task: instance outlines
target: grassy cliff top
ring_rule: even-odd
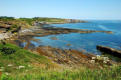
[[[11,17],[1,16],[0,19],[0,27],[6,28],[9,27],[16,27],[21,26],[23,28],[27,28],[33,26],[35,22],[45,22],[49,24],[56,23],[76,23],[81,22],[85,22],[87,21],[83,21],[74,19],[68,19],[54,18],[47,18],[41,17],[27,18],[17,18]]]

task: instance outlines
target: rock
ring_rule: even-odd
[[[93,63],[97,63],[110,65],[111,64],[109,58],[104,56],[96,55],[96,56],[91,58],[90,62]]]
[[[26,68],[25,67],[25,66],[19,66],[18,69]]]
[[[89,21],[85,21],[76,19],[66,19],[66,22],[69,23],[87,23]]]
[[[89,30],[79,29],[75,29],[63,28],[59,28],[51,26],[52,27],[43,27],[41,28],[43,32],[44,30],[45,33],[52,34],[62,34],[75,33],[90,33],[101,32],[111,34],[113,32],[111,31],[103,31]],[[40,32],[40,31],[39,30],[39,32]]]
[[[95,63],[95,60],[90,60],[90,63]]]
[[[10,75],[10,73],[6,72],[5,73],[6,75]]]
[[[86,55],[79,51],[70,49],[65,49],[53,48],[49,46],[40,46],[35,50],[42,55],[47,56],[53,60],[55,62],[56,62],[60,64],[71,64],[69,65],[75,64],[79,64],[86,63],[87,62],[87,58],[88,58]]]
[[[71,44],[66,44],[67,46],[71,46]]]
[[[97,48],[98,50],[104,53],[109,54],[114,56],[119,57],[121,58],[121,51],[113,48],[102,46],[98,45]]]
[[[50,37],[51,40],[58,40],[58,38],[54,37]]]
[[[14,66],[12,64],[8,64],[8,67]]]
[[[96,58],[97,57],[92,57],[92,60],[95,60]]]

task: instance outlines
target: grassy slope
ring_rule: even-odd
[[[11,44],[8,44],[4,45],[0,44],[0,50],[2,47],[6,47],[11,48],[16,50],[16,52],[12,54],[7,54],[9,55],[3,54],[1,51],[0,56],[0,60],[1,58],[0,62],[0,66],[8,66],[6,65],[10,63],[15,65],[17,65],[15,66],[20,65],[26,65],[30,63],[35,60],[41,63],[46,63],[49,61],[43,56],[37,55],[30,52],[21,48]]]
[[[3,47],[9,47],[16,50],[16,52],[12,54],[6,55],[1,52],[0,55],[0,66],[3,70],[2,73],[1,80],[120,80],[121,78],[121,66],[115,67],[114,66],[110,69],[96,70],[97,69],[91,70],[85,67],[81,67],[80,69],[63,69],[57,70],[59,69],[52,68],[54,64],[55,63],[53,63],[45,57],[40,55],[34,54],[26,50],[20,48],[14,45],[10,44],[4,45],[4,46],[0,44],[0,50]],[[26,67],[19,69],[18,67],[20,66],[24,66]],[[12,64],[12,66],[8,66],[8,64]],[[9,75],[6,75],[6,73],[9,73]]]
[[[34,68],[35,66],[36,68],[36,64],[40,64],[45,66],[43,67],[48,67],[53,66],[53,64],[50,60],[43,56],[35,54],[26,50],[20,48],[14,45],[10,44],[8,44],[4,45],[0,44],[0,49],[2,49],[4,47],[10,48],[15,50],[17,51],[12,54],[5,54],[2,52],[0,52],[0,71],[1,69],[0,73],[2,70],[2,74],[7,73],[11,74],[11,76],[14,76],[19,73],[21,74],[22,72],[22,75],[25,70],[33,70]],[[19,69],[20,66],[24,66],[24,68]],[[11,65],[13,66],[8,66]]]

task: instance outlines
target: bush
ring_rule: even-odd
[[[11,20],[15,20],[15,18],[13,17],[1,16],[0,15],[0,20],[5,20],[6,21]]]
[[[0,51],[4,54],[12,54],[16,52],[17,51],[12,48],[4,47],[0,49]]]

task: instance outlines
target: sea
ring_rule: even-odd
[[[88,20],[88,23],[75,23],[59,24],[52,24],[51,23],[50,28],[51,26],[64,28],[77,29],[83,29],[90,30],[107,31],[111,31],[114,33],[110,34],[102,32],[90,33],[72,33],[66,34],[50,35],[42,37],[36,37],[36,36],[33,38],[38,39],[40,40],[39,42],[33,41],[31,41],[31,43],[37,46],[43,45],[45,46],[49,46],[57,48],[66,49],[76,49],[74,50],[89,52],[97,55],[101,55],[101,51],[100,53],[96,48],[97,45],[100,45],[109,47],[114,48],[120,50],[121,50],[121,20]],[[56,37],[57,39],[58,40],[51,39],[52,37]]]

